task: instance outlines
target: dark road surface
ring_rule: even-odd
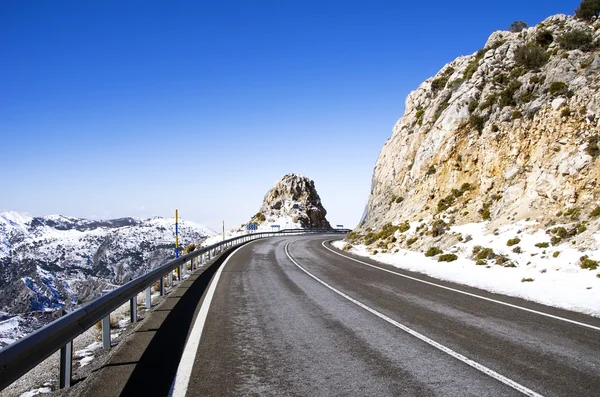
[[[128,342],[123,344],[106,364],[81,387],[86,392],[74,391],[77,395],[95,396],[299,396],[600,396],[600,319],[437,280],[361,258],[354,258],[331,247],[326,236],[272,238],[252,242],[222,256],[214,264],[191,276],[142,322]]]
[[[414,281],[349,260],[323,247],[324,237],[312,236],[263,240],[242,247],[225,265],[217,285],[190,374],[187,395],[194,396],[341,396],[358,395],[381,396],[509,396],[516,395],[573,396],[600,396],[600,331]],[[598,319],[546,307],[443,282],[452,287],[599,327]],[[442,345],[443,351],[387,321],[386,317]],[[472,366],[456,358],[452,352],[475,362]],[[307,272],[347,296],[343,296],[312,277]],[[396,272],[401,270],[376,264]],[[412,274],[418,278],[441,282]]]

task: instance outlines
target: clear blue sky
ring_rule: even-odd
[[[506,28],[517,19],[532,25],[556,13],[572,14],[579,1],[506,0],[499,2],[473,1],[256,1],[52,1],[2,0],[0,8],[0,211],[13,210],[38,215],[57,213],[81,217],[168,216],[178,207],[182,217],[219,229],[222,218],[228,226],[244,223],[257,211],[267,190],[283,175],[293,171],[313,178],[332,223],[353,227],[360,218],[369,193],[372,170],[380,150],[396,121],[403,115],[405,96],[449,61],[482,48],[492,31]]]

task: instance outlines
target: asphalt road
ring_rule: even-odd
[[[185,349],[197,350],[188,364],[179,364],[177,393],[190,396],[507,396],[532,395],[555,396],[600,396],[600,319],[440,281],[359,258],[364,262],[374,264],[378,269],[340,256],[323,247],[326,237],[307,236],[261,240],[246,245],[230,256],[212,281],[213,297],[209,307],[210,288],[201,301],[208,313],[197,346],[192,342],[203,312],[199,305],[194,311],[194,331],[190,331]],[[562,318],[558,319],[480,298],[489,298]],[[393,274],[382,269],[436,283],[432,285]],[[443,288],[438,285],[454,288],[480,296],[476,297]],[[584,323],[597,329],[568,322],[563,319]],[[188,366],[189,381],[182,375]]]

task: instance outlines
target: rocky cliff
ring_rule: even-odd
[[[438,74],[424,82],[407,96],[404,114],[394,127],[377,160],[372,180],[372,190],[363,221],[357,231],[376,230],[389,223],[396,225],[406,221],[426,220],[429,234],[436,236],[450,225],[489,220],[488,230],[523,219],[534,219],[544,226],[560,223],[580,231],[582,243],[598,228],[597,217],[589,215],[600,202],[600,165],[598,143],[600,120],[600,22],[589,24],[564,15],[557,15],[521,32],[496,31],[490,36],[483,49],[472,55],[460,57],[443,67]]]
[[[304,176],[296,174],[287,174],[282,177],[266,194],[259,212],[253,216],[250,222],[259,224],[264,227],[277,224],[284,228],[329,228],[331,227],[326,218],[327,213],[316,190],[314,182],[308,178]]]

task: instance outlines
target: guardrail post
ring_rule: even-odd
[[[108,349],[111,347],[110,323],[110,313],[109,315],[103,318],[102,321],[102,340],[103,348]]]
[[[159,289],[160,289],[159,294],[160,292],[160,296],[164,296],[165,292],[165,276],[163,275],[162,277],[161,275]]]
[[[60,374],[59,385],[60,389],[67,388],[71,387],[72,373],[72,364],[73,342],[71,341],[61,348],[60,353]]]
[[[137,295],[136,295],[130,299],[130,321],[132,324],[137,322]]]
[[[177,275],[177,281],[181,281],[182,279],[183,264],[182,266],[181,264],[178,268]]]
[[[146,293],[145,300],[146,309],[150,309],[151,307],[151,287],[147,287],[146,289]]]

